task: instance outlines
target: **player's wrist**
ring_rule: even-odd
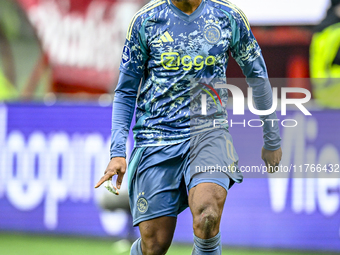
[[[281,144],[277,145],[268,145],[264,144],[263,147],[265,149],[269,151],[275,151],[281,148]]]
[[[126,153],[111,153],[110,156],[110,160],[112,160],[114,158],[122,158],[126,159]]]

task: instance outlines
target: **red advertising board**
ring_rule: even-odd
[[[89,0],[18,0],[21,5],[25,10],[29,20],[35,29],[40,40],[50,66],[52,67],[53,91],[64,93],[84,91],[84,92],[101,93],[112,91],[115,82],[118,75],[118,70],[126,32],[128,26],[131,18],[142,4],[140,1]]]

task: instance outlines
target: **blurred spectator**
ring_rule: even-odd
[[[18,32],[19,22],[14,6],[11,1],[0,1],[0,101],[13,99],[18,96],[18,92],[16,88],[16,77],[14,61],[10,42],[11,38],[15,37]]]
[[[332,108],[340,108],[340,29],[340,0],[331,0],[331,6],[328,11],[326,17],[315,29],[315,33],[312,40],[310,51],[310,71],[313,84],[313,92],[314,96],[320,105]]]

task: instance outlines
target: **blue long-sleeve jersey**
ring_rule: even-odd
[[[263,60],[259,46],[251,31],[246,17],[242,11],[227,0],[202,0],[201,4],[191,15],[187,15],[172,4],[171,0],[153,0],[141,9],[133,18],[127,32],[127,37],[123,52],[120,70],[121,71],[113,105],[111,151],[111,157],[120,156],[125,156],[125,145],[135,106],[139,85],[140,89],[137,101],[136,124],[133,129],[136,146],[153,146],[179,143],[188,139],[192,136],[211,128],[215,118],[227,119],[226,107],[228,96],[227,89],[215,89],[215,82],[224,80],[230,52],[242,69],[247,78],[261,78],[259,79],[247,79],[248,83],[253,89],[253,95],[255,103],[257,109],[264,110],[271,108],[272,94],[265,64]],[[280,147],[280,138],[278,124],[264,121],[264,148],[274,150]],[[208,93],[204,113],[202,110],[202,93]],[[263,120],[267,118],[276,119],[276,113],[266,116],[260,116]]]

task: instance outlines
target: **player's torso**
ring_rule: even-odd
[[[209,4],[209,0],[203,1],[200,6],[190,15],[186,15],[172,4],[167,5],[143,20],[143,44],[147,51],[148,59],[146,63],[146,67],[145,81],[141,88],[141,96],[142,100],[139,100],[139,108],[151,113],[154,116],[167,116],[171,114],[171,110],[179,112],[178,108],[184,108],[188,106],[194,80],[205,78],[209,79],[225,77],[226,69],[228,61],[228,52],[232,39],[232,28],[230,22],[225,13],[219,9]],[[172,103],[175,107],[167,108]]]
[[[177,140],[190,138],[190,108],[193,101],[191,95],[197,79],[225,78],[225,74],[228,60],[228,50],[232,41],[232,28],[229,20],[223,11],[210,5],[208,0],[204,0],[194,13],[189,16],[170,4],[154,13],[147,18],[143,19],[142,40],[143,47],[146,49],[148,58],[146,63],[145,80],[141,87],[136,115],[137,119],[137,124],[134,128],[137,140],[143,145],[172,143]]]

